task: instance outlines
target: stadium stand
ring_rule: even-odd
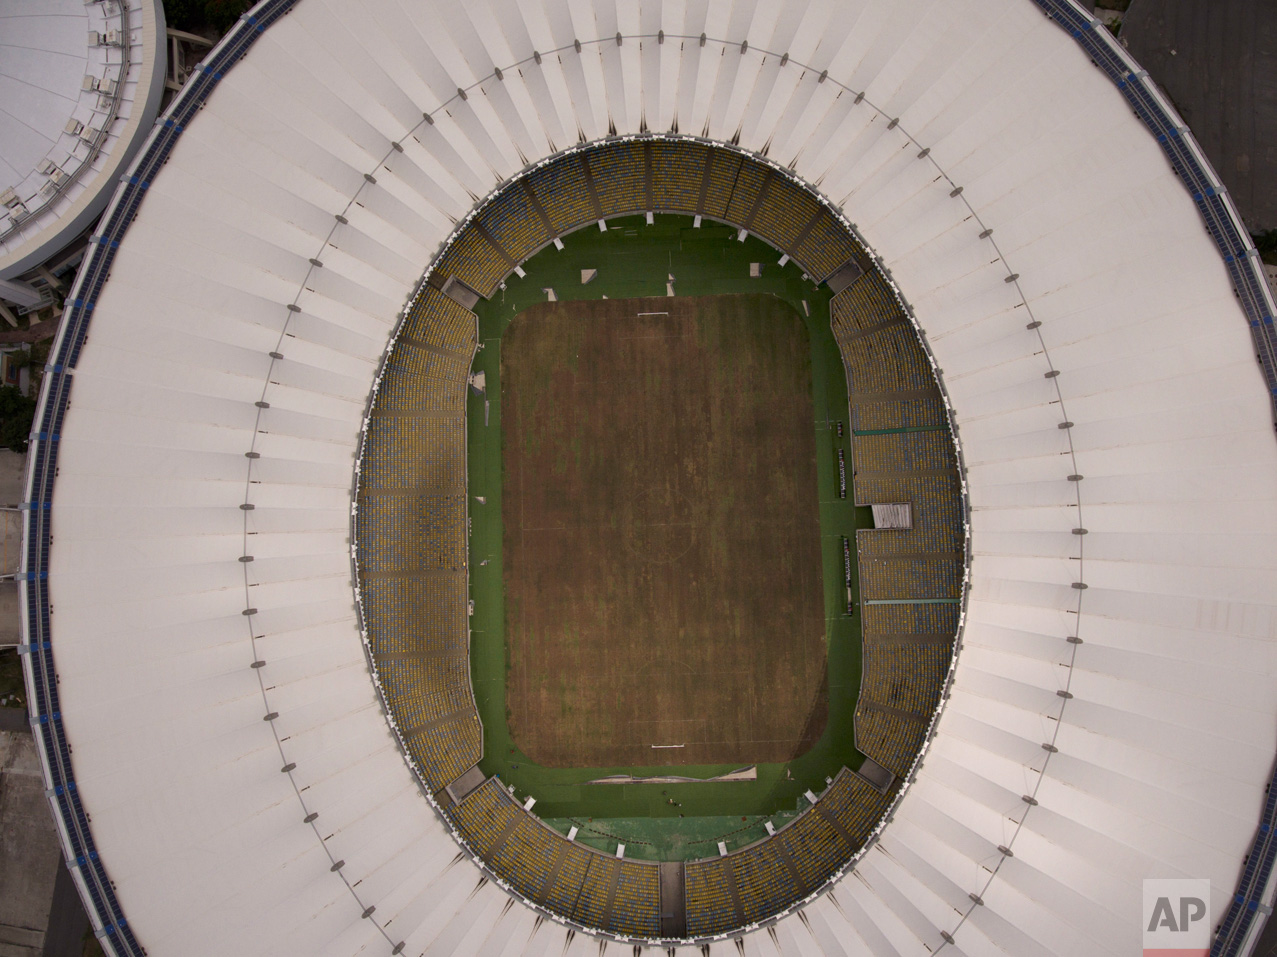
[[[754,161],[746,159],[739,168],[724,215],[729,222],[748,227],[752,221],[752,215],[759,200],[761,191],[770,174],[768,168]]]
[[[731,863],[745,922],[753,922],[776,913],[799,899],[801,895],[795,879],[782,861],[779,841],[766,839],[752,847],[732,855],[728,859]]]
[[[862,618],[862,680],[854,727],[858,749],[898,776],[906,775],[924,740],[930,717],[938,706],[952,656],[965,570],[964,517],[955,448],[948,430],[941,394],[926,353],[887,281],[866,262],[859,263],[867,271],[831,300],[831,326],[845,361],[849,391],[854,498],[858,505],[908,503],[911,507],[910,529],[857,530],[856,539]],[[908,643],[888,640],[888,635],[926,635],[938,640]]]
[[[836,295],[831,302],[831,323],[836,335],[848,336],[855,332],[862,332],[889,323],[906,322],[907,318],[886,282],[876,271],[867,271],[846,289]]]
[[[946,428],[946,417],[942,400],[938,393],[913,399],[862,397],[853,405],[850,424],[853,432],[866,432],[908,428],[941,430]]]
[[[382,685],[388,695],[394,698],[398,706],[397,719],[403,728],[416,728],[432,721],[464,710],[471,701],[468,684],[468,659],[464,656],[438,656],[417,658],[381,658],[376,662]]]
[[[887,642],[878,639],[863,649],[864,669],[871,676],[863,682],[861,692],[863,702],[886,706],[923,717],[929,716],[937,705],[952,651],[950,643],[932,643],[915,641]]]
[[[876,639],[887,641],[914,638],[951,640],[957,628],[960,610],[958,605],[937,603],[917,606],[893,605],[871,605],[863,608],[862,626],[870,630]]]
[[[763,201],[750,224],[751,229],[782,250],[792,253],[821,208],[819,203],[811,193],[799,187],[786,178],[774,173],[769,173],[767,190]]]
[[[577,896],[575,907],[571,913],[572,918],[588,926],[601,927],[606,926],[607,907],[611,889],[615,881],[619,864],[617,860],[604,857],[599,854],[591,854],[588,866]]]
[[[828,821],[814,809],[805,812],[777,834],[774,839],[784,847],[793,863],[803,895],[816,890],[847,860],[854,849]]]
[[[447,808],[446,813],[479,856],[519,893],[584,925],[622,936],[658,936],[660,932],[660,899],[659,864],[624,861],[583,847],[550,829],[518,804],[497,777],[487,780],[459,803]]]
[[[592,854],[579,844],[568,844],[558,871],[551,886],[546,893],[545,903],[561,914],[569,915],[574,912],[581,887],[585,878]]]
[[[533,210],[528,192],[519,185],[501,191],[484,210],[478,220],[492,239],[514,262],[521,262],[553,238],[546,233],[545,225]]]
[[[810,229],[793,251],[793,256],[813,278],[822,281],[827,278],[844,263],[852,259],[856,253],[855,242],[845,228],[827,211],[822,209]]]
[[[695,213],[699,211],[700,194],[710,150],[701,144],[664,141],[655,141],[652,147],[653,176],[652,181],[654,211],[685,213]]]
[[[722,932],[741,925],[743,916],[738,910],[732,867],[726,858],[691,862],[685,865],[685,889],[688,936],[704,936]]]
[[[851,842],[857,848],[863,846],[894,797],[894,788],[883,795],[858,776],[844,768],[821,796],[815,810],[839,830],[842,837]]]
[[[427,784],[433,791],[438,792],[476,763],[481,754],[482,742],[482,727],[476,710],[471,706],[459,714],[426,727],[416,734],[408,736],[407,748]]]
[[[495,777],[489,779],[450,811],[452,819],[467,841],[485,859],[495,850],[499,840],[519,823],[522,810],[513,800],[499,780]]]
[[[464,655],[468,652],[466,638],[466,580],[462,573],[409,577],[383,578],[369,575],[362,583],[361,599],[365,615],[375,618],[381,626],[369,639],[374,657],[389,654],[446,655]]]
[[[476,229],[466,229],[458,236],[435,268],[438,275],[442,277],[454,276],[486,298],[490,297],[497,286],[512,267],[503,251],[495,247]]]
[[[856,469],[858,473],[904,473],[933,472],[952,475],[957,466],[953,446],[946,433],[941,431],[909,432],[895,431],[857,437],[854,446]]]
[[[728,218],[728,207],[731,202],[737,179],[744,160],[740,155],[721,150],[715,150],[710,153],[708,183],[702,207],[703,214],[716,219],[723,220]]]
[[[646,210],[646,184],[647,174],[644,144],[639,142],[627,142],[604,147],[588,154],[588,160],[596,192],[603,215],[609,216]]]
[[[464,528],[465,498],[462,492],[446,495],[379,494],[379,489],[364,493],[356,519],[356,532],[361,545],[359,560],[361,576],[455,572],[464,570],[466,563],[466,545]],[[451,470],[439,466],[440,480],[455,478]],[[401,609],[396,616],[413,615],[414,611]],[[391,627],[378,620],[375,628]]]
[[[556,235],[569,232],[599,218],[601,213],[594,205],[580,157],[570,156],[533,171],[527,178],[527,184],[544,210]]]
[[[935,389],[935,380],[924,352],[911,326],[901,323],[855,337],[838,337],[848,369],[849,387],[853,393],[890,393],[931,391]]]
[[[507,840],[497,851],[490,862],[520,893],[535,900],[541,897],[546,881],[550,874],[564,839],[528,814],[518,824]]]
[[[464,487],[465,469],[464,421],[458,418],[436,419],[423,416],[376,415],[371,418],[366,433],[364,457],[360,468],[360,485],[369,489],[408,488],[446,489]]]
[[[892,799],[894,788],[883,794],[844,767],[814,805],[771,837],[723,857],[690,862],[685,865],[685,890],[688,931],[691,936],[709,935],[766,918],[788,908],[821,888],[861,848]]]
[[[857,748],[900,777],[906,776],[923,742],[927,728],[927,718],[912,714],[902,714],[886,711],[862,701],[857,707],[855,722]]]
[[[610,926],[616,933],[631,936],[654,937],[660,934],[660,899],[659,868],[653,865],[625,862],[621,865],[610,915]]]
[[[462,307],[433,286],[425,284],[407,311],[400,332],[401,336],[422,343],[468,356],[472,352],[476,339],[476,320],[474,314]]]

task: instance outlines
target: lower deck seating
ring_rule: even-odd
[[[652,175],[653,207],[655,211],[690,213],[699,212],[699,201],[709,149],[701,144],[676,143],[656,141],[652,146]]]
[[[727,858],[690,862],[685,865],[685,900],[688,934],[694,937],[719,933],[739,926],[740,920],[737,915],[731,883],[733,879],[731,866]]]
[[[862,611],[862,627],[867,633],[866,641],[871,638],[916,637],[941,638],[951,641],[955,636],[960,614],[960,606],[955,604],[927,604],[923,605],[875,605],[865,606]]]
[[[952,440],[946,430],[920,432],[896,432],[855,437],[853,444],[854,466],[858,473],[873,472],[902,472],[941,471],[948,475],[956,475],[956,455]]]
[[[703,210],[705,216],[721,220],[726,219],[728,207],[731,201],[737,178],[744,160],[740,155],[716,149],[710,155],[710,165],[709,182]]]
[[[876,270],[868,270],[846,289],[836,295],[831,302],[831,321],[836,335],[840,333],[845,335],[859,332],[892,322],[905,321],[906,314],[888,284]]]
[[[952,655],[952,647],[947,643],[932,643],[913,640],[892,642],[876,641],[866,643],[863,652],[862,700],[928,718],[938,703]]]
[[[658,865],[623,862],[620,869],[608,926],[614,933],[631,936],[656,937],[660,935],[660,915],[661,911],[659,869]]]
[[[356,532],[360,545],[358,559],[361,576],[454,573],[463,571],[467,563],[465,528],[465,500],[463,494],[423,495],[380,494],[372,490],[361,495],[362,500],[356,516]],[[374,627],[379,630],[386,626],[378,619]]]
[[[767,185],[763,200],[756,213],[751,229],[774,245],[792,255],[797,241],[821,208],[814,195],[773,171],[767,178]]]
[[[805,812],[778,833],[775,839],[786,849],[798,875],[801,893],[807,894],[815,891],[829,879],[848,858],[854,849],[822,815],[813,809]]]
[[[844,833],[849,836],[857,848],[864,844],[894,798],[894,788],[882,795],[857,775],[844,768],[821,796],[816,806],[819,813],[838,824]]]
[[[529,815],[525,815],[505,842],[493,856],[491,862],[495,870],[521,893],[533,899],[540,899],[545,883],[551,872],[563,839]]]
[[[436,419],[422,416],[374,415],[369,421],[366,432],[365,447],[359,474],[361,490],[418,488],[431,489],[465,488],[465,422],[459,418]]]
[[[856,432],[903,428],[943,428],[948,424],[939,390],[932,396],[907,399],[885,399],[877,397],[854,397],[851,403],[851,429]]]
[[[860,393],[924,392],[936,390],[936,381],[929,361],[911,325],[901,322],[881,329],[870,334],[851,337],[841,336],[835,331],[848,370],[849,392],[854,396]]]
[[[436,267],[437,274],[443,278],[454,276],[486,298],[490,297],[510,268],[506,259],[476,229],[466,229],[458,235]]]
[[[731,196],[724,216],[729,222],[743,226],[754,209],[765,181],[770,174],[767,167],[746,158],[741,165],[731,192]]]
[[[614,859],[608,859],[599,854],[591,854],[589,863],[577,897],[575,906],[571,914],[572,918],[587,926],[603,927],[609,895],[620,863]]]
[[[944,599],[957,600],[960,596],[963,577],[963,557],[959,554],[942,556],[905,554],[885,556],[860,556],[859,566],[861,594],[866,601],[890,600],[895,601]],[[858,542],[867,536],[874,536],[882,533],[863,530],[857,533]]]
[[[816,281],[823,281],[842,265],[855,257],[856,244],[846,229],[827,211],[822,211],[815,224],[793,253],[793,256]]]
[[[544,224],[533,208],[526,187],[521,183],[513,185],[499,193],[479,216],[479,222],[501,249],[516,262],[521,262],[552,238],[547,233]]]
[[[903,715],[877,710],[861,702],[857,708],[855,721],[856,748],[901,778],[907,775],[924,741],[928,723],[927,719],[910,715]]]
[[[434,791],[442,789],[479,761],[482,751],[482,727],[476,710],[471,705],[462,713],[448,720],[421,730],[409,739],[407,746],[429,788]]]
[[[569,844],[558,872],[553,883],[546,893],[545,902],[560,913],[570,914],[574,911],[579,893],[587,872],[592,854],[579,845]]]
[[[435,416],[459,418],[464,412],[467,387],[466,381],[462,379],[442,379],[412,374],[393,365],[384,371],[377,386],[376,411],[378,415],[409,414],[431,414]]]
[[[365,617],[377,622],[378,627],[369,633],[369,642],[373,656],[389,654],[467,655],[467,583],[463,573],[453,573],[419,577],[366,577],[361,583],[361,603]]]
[[[452,820],[474,850],[486,860],[500,836],[524,813],[496,777],[487,780],[449,812]]]
[[[471,363],[471,356],[467,354],[435,351],[434,349],[417,345],[414,341],[402,336],[394,347],[394,354],[391,361],[395,369],[410,376],[450,380],[459,383],[467,382]]]
[[[636,141],[609,145],[587,153],[587,160],[603,216],[609,216],[647,210],[646,188],[647,176],[645,145]]]
[[[556,235],[569,232],[598,218],[579,157],[568,157],[532,172],[527,178],[527,184],[544,210]]]
[[[427,284],[420,291],[407,311],[400,331],[401,335],[440,348],[467,355],[473,351],[476,338],[476,316],[436,288]]]
[[[412,658],[384,658],[377,661],[378,676],[387,699],[396,702],[395,717],[401,729],[407,731],[474,707],[469,685],[469,660],[467,655]]]
[[[794,877],[782,860],[779,844],[773,840],[764,840],[759,844],[730,856],[739,899],[747,923],[763,919],[796,902],[802,895]]]

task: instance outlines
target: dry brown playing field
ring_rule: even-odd
[[[801,318],[775,297],[753,295],[545,303],[516,316],[501,340],[503,503],[508,718],[513,739],[532,761],[551,767],[784,762],[807,750],[823,732],[827,710],[826,665],[809,337]],[[653,744],[687,746],[654,751]]]

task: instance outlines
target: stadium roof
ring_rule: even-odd
[[[160,106],[166,63],[164,19],[159,0],[0,0],[0,169],[0,279],[12,278],[54,256],[99,215],[118,185],[118,177],[151,127]]]
[[[1260,821],[1277,742],[1273,599],[1277,454],[1269,395],[1248,322],[1273,303],[1233,292],[1248,258],[1216,248],[1238,240],[1226,200],[1195,186],[1214,235],[1156,137],[1133,111],[1122,56],[1081,21],[1079,43],[1030,0],[576,3],[297,3],[270,0],[209,59],[138,161],[146,192],[125,193],[100,232],[123,239],[83,269],[66,323],[42,401],[32,469],[32,507],[24,595],[35,708],[54,710],[38,726],[68,848],[95,851],[73,874],[120,954],[392,953],[595,953],[597,945],[518,906],[464,857],[420,793],[379,710],[351,606],[351,468],[370,386],[398,312],[457,221],[504,178],[578,140],[673,127],[768,154],[844,209],[902,288],[942,369],[966,459],[972,537],[971,594],[955,686],[924,764],[878,843],[835,891],[741,945],[745,954],[1127,955],[1139,945],[1143,878],[1208,877],[1213,924],[1226,918]]]

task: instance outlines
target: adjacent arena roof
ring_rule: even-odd
[[[942,372],[965,454],[972,535],[971,593],[956,680],[929,753],[878,842],[835,890],[765,931],[711,945],[711,954],[1127,954],[1138,946],[1144,877],[1210,878],[1212,921],[1244,943],[1246,902],[1262,895],[1267,844],[1255,844],[1276,744],[1272,595],[1277,454],[1268,389],[1271,297],[1250,287],[1254,267],[1225,196],[1166,106],[1071,5],[1049,3],[1079,42],[1028,0],[675,4],[339,4],[269,0],[224,41],[149,140],[78,281],[42,397],[32,464],[24,595],[33,711],[74,876],[107,943],[116,953],[596,953],[597,942],[539,918],[481,876],[418,791],[379,708],[352,608],[350,529],[352,465],[373,377],[395,322],[423,269],[480,198],[521,169],[579,141],[673,128],[732,143],[789,167],[854,221],[910,303]]]
[[[166,60],[164,18],[159,0],[0,0],[0,101],[0,247],[0,280],[14,277],[52,257],[94,221],[118,187],[118,176],[134,155],[157,115],[163,90]]]

